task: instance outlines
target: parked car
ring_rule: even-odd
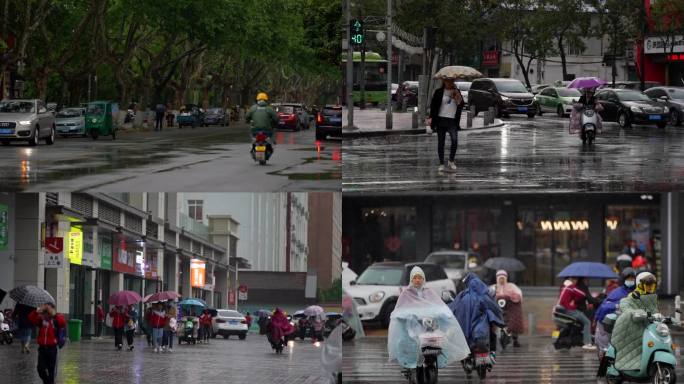
[[[26,141],[33,146],[37,145],[41,138],[45,140],[46,144],[50,145],[54,144],[56,131],[55,120],[53,113],[48,110],[44,102],[38,99],[15,99],[0,101],[0,141],[3,145],[7,145],[12,141]]]
[[[526,114],[529,118],[533,118],[537,113],[538,109],[532,95],[519,80],[515,79],[501,78],[483,78],[481,79],[475,79],[472,83],[469,92],[469,101],[470,105],[475,105],[475,116],[481,111],[487,111],[490,106],[494,108],[495,116],[500,117],[504,115],[517,114]]]
[[[460,91],[463,97],[464,101],[465,104],[468,105],[468,98],[469,90],[471,86],[471,82],[456,82],[455,84]]]
[[[615,121],[622,127],[629,127],[632,123],[641,124],[651,124],[655,123],[659,128],[664,128],[669,120],[670,116],[668,107],[664,103],[651,100],[645,93],[639,91],[623,89],[603,89],[596,93],[596,100],[604,107],[600,114],[604,121]]]
[[[409,107],[413,107],[417,106],[417,101],[419,81],[404,81],[399,87],[396,92],[397,104],[404,110]]]
[[[539,94],[542,90],[547,88],[551,86],[548,84],[532,84],[530,88],[530,92],[534,95],[535,95]]]
[[[414,263],[406,264],[398,262],[379,262],[371,265],[356,280],[351,282],[351,286],[347,288],[347,292],[352,296],[357,306],[359,317],[362,321],[380,321],[385,328],[389,325],[390,315],[394,308],[402,288],[408,286],[410,271],[415,265],[422,268],[426,276],[426,285],[434,290],[441,296],[446,292],[455,296],[456,288],[454,282],[450,280],[442,267],[433,263]]]
[[[189,126],[196,127],[204,125],[204,110],[198,106],[194,104],[187,104],[182,107],[177,117],[177,122],[180,129],[184,126]]]
[[[208,108],[205,114],[204,119],[204,125],[211,125],[226,126],[229,124],[228,117],[224,109],[216,107],[211,107],[213,108]]]
[[[548,87],[541,90],[534,98],[535,101],[539,109],[539,115],[541,115],[545,112],[555,112],[560,118],[570,114],[573,108],[572,104],[578,101],[582,94],[577,89],[560,87]]]
[[[329,136],[341,136],[342,132],[342,107],[337,105],[327,105],[316,115],[316,140],[324,140]]]
[[[58,104],[53,102],[48,102],[50,103],[46,103],[46,108],[47,106],[48,111],[52,112],[53,114],[60,110],[60,108]]]
[[[648,96],[653,99],[662,101],[669,108],[670,114],[670,124],[674,126],[680,126],[684,120],[684,87],[669,87],[656,87],[650,88],[644,92]]]
[[[450,250],[443,250],[430,253],[425,259],[425,263],[433,263],[443,267],[449,279],[453,280],[456,285],[458,285],[458,281],[464,277],[469,271],[478,274],[481,278],[482,268],[480,255],[474,252]]]
[[[283,129],[290,129],[294,131],[299,131],[302,127],[302,123],[300,120],[300,116],[297,111],[294,105],[290,104],[272,104],[278,116],[279,120],[278,124],[278,128]]]
[[[245,340],[248,331],[248,327],[246,319],[242,314],[234,310],[226,309],[218,309],[216,315],[213,320],[213,331],[214,335],[222,336],[227,339],[232,335],[237,335],[240,340]]]
[[[61,137],[76,135],[85,137],[86,135],[85,124],[86,126],[85,117],[86,108],[73,107],[71,108],[65,108],[56,113],[55,117],[55,121],[57,132]]]
[[[625,89],[641,91],[641,85],[640,81],[616,81],[614,87],[611,82],[603,85],[600,89],[606,88],[619,89]],[[655,87],[662,86],[660,83],[652,81],[645,81],[644,86],[645,90]]]
[[[396,97],[396,93],[399,87],[399,84],[395,83],[392,83],[391,85],[391,89],[392,101],[395,102],[397,101]]]

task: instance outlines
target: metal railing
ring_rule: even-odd
[[[183,212],[179,212],[179,227],[184,228],[184,230],[191,233],[204,239],[209,239],[209,227],[206,225],[192,218]]]

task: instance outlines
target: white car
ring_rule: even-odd
[[[0,101],[0,141],[3,145],[7,145],[12,141],[26,141],[33,146],[37,145],[41,139],[45,140],[46,144],[50,145],[54,143],[56,131],[55,120],[54,115],[47,108],[45,104],[42,100],[34,99],[16,99]]]
[[[349,268],[349,263],[347,262],[342,262],[342,268],[343,266],[342,275],[342,282],[343,288],[348,288],[350,285],[351,281],[355,281],[358,276],[354,271]]]
[[[447,291],[453,298],[456,291],[455,283],[448,278],[443,268],[436,264],[430,263],[414,263],[406,264],[398,262],[379,262],[368,267],[346,290],[353,299],[357,306],[359,317],[362,321],[380,321],[384,327],[389,327],[390,315],[394,309],[397,300],[402,289],[407,286],[411,269],[415,266],[421,267],[426,275],[426,286],[431,288],[442,298]]]
[[[452,250],[433,251],[426,257],[425,262],[438,264],[443,267],[449,279],[453,280],[455,284],[465,276],[469,272],[480,274],[482,270],[479,254],[472,252]]]
[[[467,106],[468,102],[468,94],[471,84],[471,82],[457,82],[455,83],[460,92],[463,97],[464,102]]]
[[[248,325],[245,316],[235,310],[223,309],[217,309],[217,315],[213,320],[213,330],[215,335],[222,336],[227,339],[232,335],[237,335],[240,340],[245,340],[248,330]]]

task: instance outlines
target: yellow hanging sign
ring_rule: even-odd
[[[82,265],[83,253],[83,233],[81,229],[76,228],[72,228],[68,235],[68,251],[69,259],[70,263],[78,265]]]

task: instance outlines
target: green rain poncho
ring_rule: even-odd
[[[621,371],[640,369],[643,332],[648,325],[646,320],[638,321],[632,319],[632,314],[637,311],[642,310],[651,313],[658,313],[657,298],[656,294],[641,295],[638,299],[635,294],[631,294],[620,301],[619,306],[621,313],[617,318],[611,338],[611,343],[614,347],[616,351],[616,355],[615,368]]]

